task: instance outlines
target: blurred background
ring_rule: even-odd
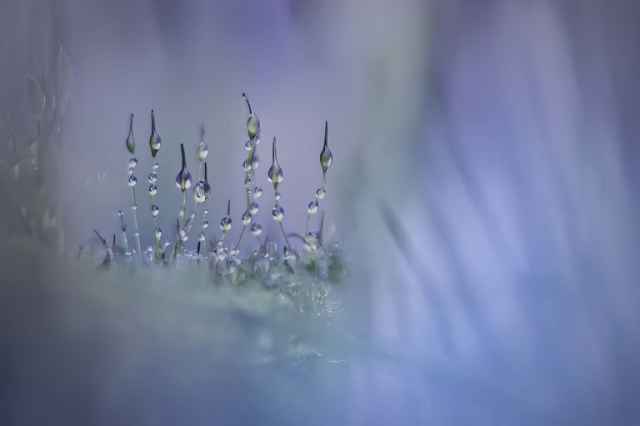
[[[3,0],[0,22],[0,196],[4,202],[0,214],[0,423],[8,425],[53,424],[334,424],[631,425],[640,421],[634,392],[640,386],[638,265],[637,134],[639,6],[631,0],[513,2],[509,0],[359,0],[187,1],[151,0],[75,1]],[[105,274],[77,263],[73,257],[95,228],[115,231],[115,210],[128,207],[125,140],[129,114],[134,112],[139,169],[148,170],[149,111],[154,107],[163,144],[160,154],[160,205],[177,204],[180,196],[171,183],[179,169],[178,144],[186,144],[191,162],[201,124],[206,127],[212,185],[211,218],[214,223],[224,214],[225,200],[241,205],[246,111],[240,93],[246,90],[263,125],[259,173],[268,206],[272,199],[266,178],[271,137],[278,136],[287,228],[302,229],[306,204],[322,178],[317,162],[325,119],[335,160],[328,179],[327,231],[344,245],[350,274],[339,292],[340,314],[327,321],[266,308],[258,295],[189,284],[201,278],[179,272]],[[163,226],[169,229],[174,212],[162,213]],[[263,211],[267,234],[278,237]],[[145,216],[140,227],[152,227]]]

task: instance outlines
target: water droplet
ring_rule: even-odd
[[[153,172],[148,175],[147,180],[149,184],[156,184],[158,180],[158,175],[154,172]]]
[[[231,217],[227,216],[226,216],[221,219],[220,225],[220,229],[225,233],[229,232],[231,230],[232,226],[232,221]]]
[[[155,229],[154,238],[155,236],[156,241],[160,241],[162,237],[162,231],[159,227]]]
[[[251,151],[255,146],[255,145],[254,141],[250,140],[247,140],[244,144],[244,149],[247,151]]]
[[[315,193],[315,197],[319,200],[321,200],[325,198],[326,194],[326,189],[323,187],[319,188],[318,188]]]
[[[308,205],[307,210],[308,214],[313,215],[317,213],[319,206],[318,200],[312,200]]]
[[[274,195],[275,200],[278,201],[281,199],[281,193],[277,191],[276,191]]]
[[[153,217],[157,217],[159,215],[159,211],[160,211],[158,206],[154,204],[154,205],[151,206],[151,213]]]
[[[259,204],[255,202],[251,202],[249,206],[249,213],[253,216],[255,216],[259,211]]]
[[[138,160],[134,157],[133,157],[129,159],[128,166],[130,169],[134,169],[137,165],[138,164]]]
[[[192,182],[190,173],[186,170],[179,172],[176,178],[176,185],[179,190],[183,192],[191,188]]]
[[[188,235],[185,229],[183,228],[182,227],[179,231],[179,236],[181,240],[181,241],[185,242],[188,241]]]
[[[137,179],[134,175],[130,175],[128,179],[128,184],[130,187],[134,187],[137,183]]]
[[[158,189],[157,185],[153,184],[150,184],[148,188],[148,192],[151,197],[153,197],[158,194]]]
[[[184,217],[186,213],[186,209],[183,207],[182,206],[179,210],[179,217],[180,219],[184,219]]]
[[[247,122],[247,132],[248,136],[250,139],[254,139],[258,137],[260,132],[260,122],[258,118],[255,114],[252,114],[248,117]]]
[[[255,172],[259,166],[259,157],[256,155],[253,156],[253,160],[251,163],[251,167]]]
[[[252,220],[252,216],[250,212],[248,210],[244,212],[241,219],[243,224],[245,226],[250,224]]]
[[[208,147],[208,145],[203,141],[201,141],[198,145],[197,149],[196,150],[196,155],[197,159],[201,161],[205,161],[207,158],[209,152]]]
[[[253,197],[256,199],[258,199],[263,195],[263,191],[261,187],[256,186],[253,190]]]
[[[154,162],[152,166],[152,170],[156,173],[159,168],[159,164],[158,162]]]
[[[262,231],[262,227],[261,225],[257,223],[253,223],[250,229],[252,234],[257,237],[257,236],[261,235]]]
[[[245,159],[242,164],[243,169],[246,173],[247,172],[251,171],[251,162],[247,159]]]
[[[209,214],[209,210],[208,209],[204,209],[203,211],[203,215],[206,216]]]
[[[119,217],[123,217],[124,216],[124,212],[122,210],[118,210],[117,212],[117,216]]]
[[[273,219],[277,222],[282,222],[284,218],[284,214],[285,214],[283,207],[277,204],[273,207],[272,211],[272,215]]]
[[[199,236],[199,240],[200,242],[204,242],[206,240],[206,236],[204,232],[201,232]]]
[[[156,125],[154,112],[152,109],[151,114],[151,119],[152,123],[151,134],[149,139],[149,143],[151,154],[155,158],[161,147],[162,140],[157,130]]]
[[[130,114],[129,132],[127,137],[126,140],[126,147],[128,151],[131,155],[135,153],[135,140],[133,130],[133,126],[134,114]]]
[[[201,203],[205,202],[207,197],[205,187],[205,183],[204,181],[200,181],[195,185],[194,190],[194,201],[197,203]]]
[[[325,175],[332,163],[333,159],[333,155],[328,145],[328,122],[325,121],[325,126],[324,141],[322,150],[320,154],[320,162],[323,175]]]
[[[272,143],[272,163],[267,173],[268,179],[272,184],[275,192],[277,190],[279,184],[283,182],[284,178],[283,170],[279,165],[277,157],[277,153],[276,144],[277,142],[275,136]]]
[[[204,229],[208,229],[209,225],[209,224],[208,220],[204,220],[202,223],[202,228]]]

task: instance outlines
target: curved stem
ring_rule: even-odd
[[[242,95],[248,108],[250,114],[253,114],[251,105],[249,100],[248,97],[244,91],[242,94]]]

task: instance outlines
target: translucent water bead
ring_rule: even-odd
[[[150,184],[148,188],[148,192],[151,197],[153,197],[158,194],[158,189],[157,185],[153,184]]]
[[[198,146],[196,150],[196,158],[200,161],[205,161],[207,158],[209,151],[208,149],[208,145],[203,141],[201,141],[198,145]]]
[[[318,200],[314,200],[310,202],[307,207],[307,213],[311,215],[313,215],[317,213],[319,206]]]
[[[326,189],[323,187],[321,187],[317,189],[315,193],[315,197],[319,200],[321,200],[325,198],[326,194]]]
[[[161,240],[162,236],[162,231],[159,227],[155,229],[154,236],[156,241],[159,242]]]
[[[205,242],[206,240],[206,236],[204,232],[201,232],[199,235],[198,241],[199,240],[201,242]]]
[[[208,220],[204,220],[202,223],[202,227],[203,229],[207,229],[209,227],[209,223]]]
[[[153,172],[148,175],[147,180],[149,184],[156,184],[158,180],[158,176],[157,173]]]
[[[263,195],[263,191],[261,187],[256,186],[255,188],[254,186],[252,193],[253,197],[257,199],[261,197]]]
[[[133,127],[134,114],[130,114],[129,130],[128,135],[126,139],[126,145],[127,149],[130,154],[134,154],[135,152],[135,140],[134,136]]]
[[[128,165],[129,169],[135,169],[138,163],[138,160],[134,157],[133,157],[129,159]]]
[[[255,146],[255,145],[254,141],[250,140],[247,140],[244,144],[244,149],[247,151],[251,151]]]
[[[328,145],[328,122],[325,121],[325,126],[324,141],[322,150],[320,156],[320,161],[321,167],[323,174],[326,174],[332,163],[333,159],[333,155]]]
[[[283,207],[279,205],[275,205],[272,210],[272,216],[275,222],[282,222],[284,218],[285,214]]]
[[[253,216],[255,216],[259,211],[259,207],[258,203],[254,202],[250,203],[250,204],[248,209],[250,214]]]
[[[137,183],[137,179],[134,175],[130,175],[128,179],[128,185],[131,187],[135,187],[135,186]]]
[[[161,147],[162,140],[157,130],[156,125],[154,110],[151,110],[151,134],[149,140],[149,145],[152,156],[155,158]]]
[[[247,95],[244,92],[242,95],[246,103],[247,107],[249,111],[249,116],[246,124],[248,136],[251,140],[255,139],[259,137],[260,129],[260,122],[258,118],[254,113]]]
[[[281,199],[281,193],[277,191],[276,191],[274,195],[275,200],[278,201]]]
[[[241,219],[243,224],[244,225],[246,226],[250,224],[252,220],[252,216],[250,212],[248,210],[244,212]]]
[[[204,181],[200,181],[195,185],[194,190],[194,201],[199,204],[205,202],[207,197],[206,196],[206,188],[205,183]]]
[[[154,205],[151,206],[151,213],[153,217],[158,217],[159,213],[160,210],[158,206],[154,204]]]
[[[250,230],[253,235],[257,237],[262,234],[262,227],[260,224],[254,223],[251,226]]]
[[[226,216],[221,219],[220,224],[220,229],[225,233],[229,232],[231,230],[232,226],[232,220],[230,216]]]
[[[179,190],[183,192],[187,190],[192,187],[192,182],[191,175],[189,171],[185,169],[181,169],[179,173],[177,174],[176,179],[176,185]]]
[[[152,166],[152,170],[157,173],[157,172],[159,168],[159,164],[158,162],[154,162]]]

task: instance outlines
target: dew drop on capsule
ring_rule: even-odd
[[[179,172],[176,178],[176,185],[179,190],[183,192],[191,188],[192,183],[191,176],[190,172],[188,170],[184,169]]]
[[[259,212],[259,204],[255,202],[251,202],[253,203],[250,203],[248,210],[251,215],[254,216]]]
[[[285,214],[283,207],[279,205],[275,205],[273,209],[272,210],[272,215],[273,219],[277,222],[282,222],[284,218],[284,214]]]
[[[323,175],[327,175],[326,174],[332,163],[333,159],[333,155],[328,145],[328,122],[325,121],[325,126],[324,141],[322,150],[320,154],[320,162]]]
[[[156,156],[160,149],[162,140],[157,130],[156,125],[154,112],[152,109],[151,114],[151,134],[149,140],[149,144],[152,156],[152,157],[156,157]]]
[[[254,198],[258,199],[263,195],[263,191],[261,187],[255,186],[252,193]]]
[[[130,187],[134,187],[137,183],[137,179],[134,175],[130,175],[128,179],[128,184]]]
[[[158,206],[154,204],[154,205],[151,206],[151,213],[153,217],[157,217],[159,215],[159,211],[160,211]]]
[[[243,224],[245,226],[250,224],[252,220],[252,216],[248,209],[247,211],[244,212],[241,219]]]
[[[196,156],[199,161],[204,161],[207,159],[208,153],[208,145],[203,141],[201,141],[198,145],[196,152]]]
[[[199,204],[205,202],[206,200],[206,196],[205,183],[204,181],[200,181],[195,185],[194,190],[194,201]]]
[[[261,235],[262,231],[262,227],[261,225],[257,223],[253,223],[251,226],[250,230],[253,235],[257,237],[257,236]]]
[[[150,184],[148,188],[148,192],[151,197],[153,197],[158,194],[158,189],[157,185],[153,184]]]
[[[220,224],[220,229],[225,233],[230,231],[232,226],[232,219],[228,216],[226,216],[222,218]]]
[[[313,215],[317,213],[319,206],[318,200],[314,200],[310,202],[307,207],[307,213],[311,215]]]
[[[126,147],[128,151],[131,155],[135,153],[135,140],[133,130],[133,124],[134,114],[130,114],[129,131],[128,135],[126,139]]]
[[[326,194],[326,189],[323,187],[319,188],[318,188],[315,193],[315,197],[319,200],[321,200],[325,198]]]

